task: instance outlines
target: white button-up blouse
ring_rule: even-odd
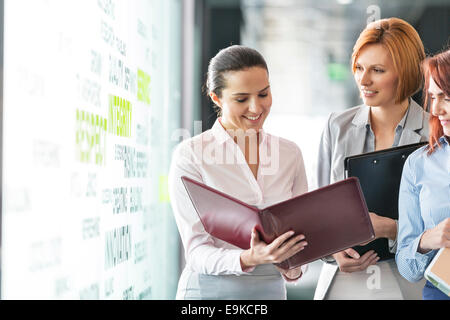
[[[174,149],[169,176],[169,193],[175,218],[185,251],[186,267],[197,273],[216,275],[234,275],[249,274],[253,269],[243,271],[240,262],[240,256],[243,250],[210,235],[205,231],[184,187],[181,180],[181,176],[187,176],[230,195],[251,205],[263,208],[307,192],[307,180],[302,155],[298,146],[293,142],[268,134],[261,130],[259,152],[260,161],[256,180],[245,159],[243,153],[233,139],[222,126],[218,118],[212,128],[192,138],[183,141]],[[306,265],[301,269],[306,272]]]

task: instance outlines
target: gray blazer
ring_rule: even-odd
[[[319,188],[344,179],[344,160],[346,157],[363,153],[366,133],[366,125],[368,122],[370,107],[365,105],[361,105],[337,113],[333,113],[328,117],[327,125],[324,130],[321,137],[317,167],[317,182]],[[399,145],[410,144],[428,140],[428,126],[429,114],[424,109],[411,99],[410,101],[409,112],[400,138]]]
[[[337,113],[333,113],[329,116],[327,124],[322,134],[320,143],[317,167],[317,186],[322,187],[344,179],[344,159],[349,156],[363,153],[366,134],[366,124],[368,123],[370,107],[365,105],[361,105]],[[429,115],[425,110],[410,98],[409,110],[399,142],[399,146],[428,140],[429,124],[428,126]],[[325,264],[322,269],[316,290],[315,299],[323,299],[338,267],[334,265]]]

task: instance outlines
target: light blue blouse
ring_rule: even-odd
[[[398,269],[401,275],[409,281],[414,282],[421,280],[427,267],[438,250],[433,250],[425,254],[421,254],[417,250],[422,234],[427,230],[433,228],[445,219],[450,217],[450,145],[445,137],[441,137],[439,141],[441,145],[428,157],[426,146],[417,150],[409,156],[404,165],[399,194],[399,220],[398,243],[396,258]]]

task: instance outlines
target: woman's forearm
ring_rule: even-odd
[[[385,226],[384,237],[389,239],[392,240],[396,240],[397,236],[397,224],[395,220],[393,219],[387,218],[385,222]]]
[[[240,258],[241,267],[243,271],[250,269],[256,266],[257,264],[256,262],[255,264],[253,257],[252,259],[251,249],[246,249],[248,250],[245,250],[241,253]]]

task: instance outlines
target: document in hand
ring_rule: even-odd
[[[426,142],[421,142],[377,151],[348,157],[344,160],[345,174],[345,178],[352,177],[358,177],[369,211],[381,216],[393,219],[398,220],[398,206],[399,190],[403,167],[406,160],[409,155],[416,150],[426,144]],[[373,249],[382,260],[391,259],[395,257],[395,253],[389,252],[388,238],[379,238],[363,246],[358,246],[353,248],[361,255]]]
[[[446,294],[446,295],[450,296],[450,248],[441,248],[425,271],[425,278],[429,281],[436,287]]]
[[[308,243],[305,249],[288,259],[276,265],[283,269],[291,269],[373,239],[375,236],[363,195],[357,178],[350,178],[262,209],[247,204],[226,194],[187,177],[180,177],[206,231],[213,236],[243,249],[250,249],[251,231],[255,226],[261,237],[266,243],[270,243],[277,237],[290,230],[294,231],[295,235],[304,234]]]

